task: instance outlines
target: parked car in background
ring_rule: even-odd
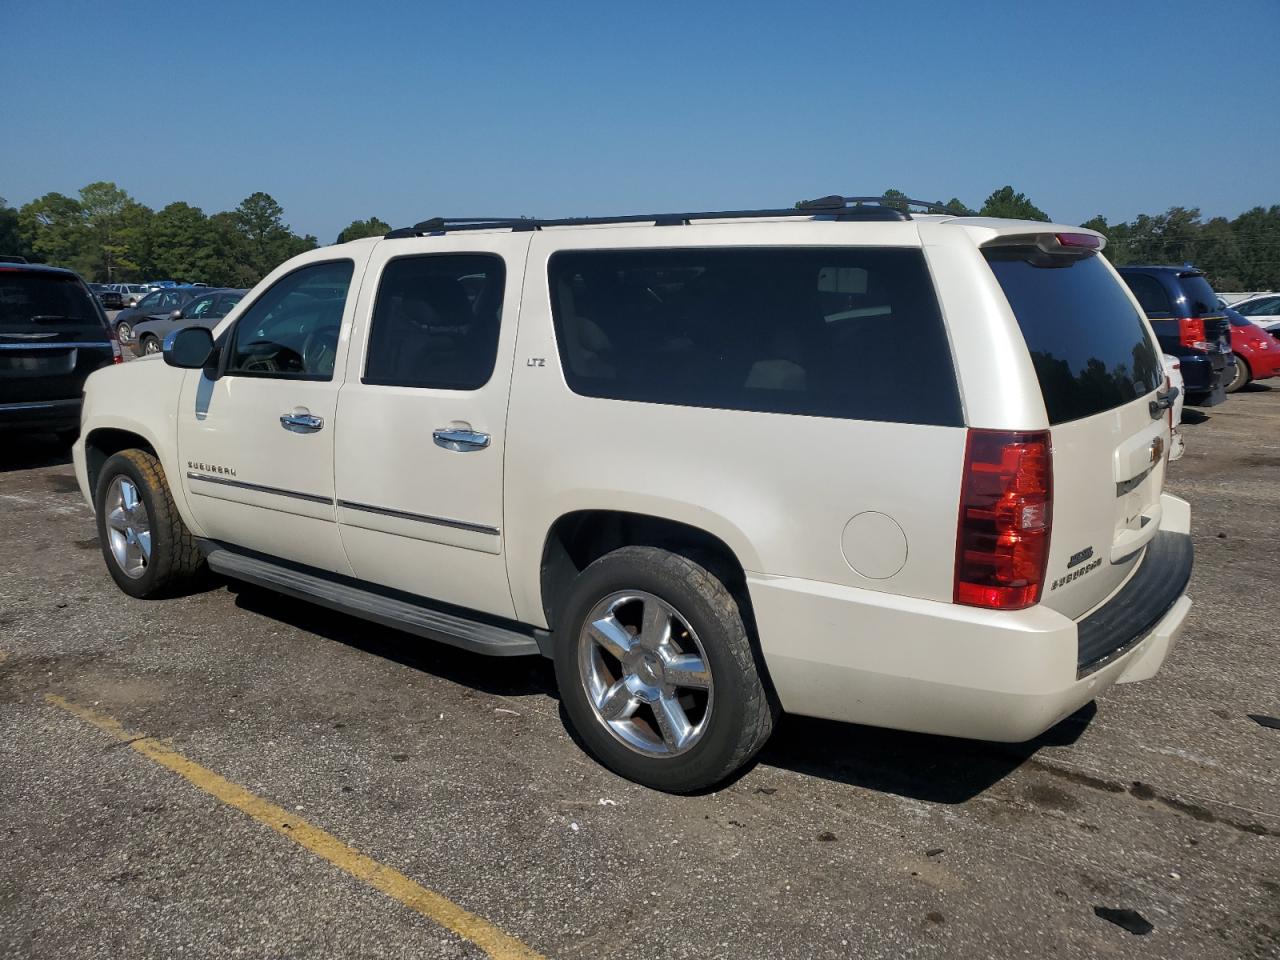
[[[1280,321],[1280,294],[1272,293],[1251,297],[1231,305],[1232,309],[1257,325],[1264,326],[1268,323]]]
[[[179,286],[178,282],[170,279],[166,280],[156,280],[144,281],[144,284],[153,290],[158,289]]]
[[[104,308],[116,310],[123,309],[124,303],[121,295],[114,285],[94,283],[88,283],[88,287]]]
[[[133,326],[132,350],[139,355],[159,353],[165,337],[175,330],[190,326],[202,326],[212,330],[247,293],[247,289],[230,288],[216,289],[200,288],[200,295],[189,301],[184,307],[174,310],[166,317],[141,321]]]
[[[1181,427],[1182,417],[1185,400],[1185,386],[1181,371],[1181,364],[1177,357],[1167,354],[1162,354],[1162,362],[1171,387],[1177,391],[1171,413],[1171,438],[1169,460],[1174,461],[1180,460],[1185,452],[1185,443]]]
[[[173,311],[181,308],[197,295],[206,292],[203,288],[183,287],[169,287],[156,290],[146,296],[134,307],[123,310],[113,320],[115,332],[122,343],[130,343],[133,339],[133,329],[136,324],[148,319],[157,319],[169,316]]]
[[[133,284],[121,283],[112,285],[120,294],[125,307],[130,307],[134,306],[139,302],[148,294],[152,292],[151,288],[142,284]]]
[[[1118,271],[1133,292],[1154,328],[1164,352],[1179,358],[1188,401],[1201,406],[1212,406],[1225,400],[1227,387],[1236,375],[1231,343],[1231,326],[1203,272],[1192,267],[1132,265],[1119,267]]]
[[[55,432],[69,440],[79,431],[83,384],[91,372],[122,359],[118,343],[112,338],[103,307],[73,271],[41,265],[0,264],[0,428]]]
[[[1251,381],[1266,379],[1280,375],[1280,345],[1272,335],[1232,308],[1224,311],[1231,325],[1232,348],[1236,362],[1236,372],[1227,387],[1227,392],[1234,393]]]

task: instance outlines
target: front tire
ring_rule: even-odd
[[[158,338],[152,335],[144,335],[140,343],[141,352],[145,355],[155,354],[161,352],[161,344]]]
[[[575,581],[558,622],[564,626],[554,654],[557,680],[568,719],[588,750],[607,767],[624,777],[659,790],[684,793],[711,787],[745,764],[767,741],[777,714],[761,676],[738,602],[720,579],[690,558],[652,547],[623,547],[591,563]]]
[[[129,449],[111,456],[104,464],[98,479],[95,495],[99,540],[108,570],[120,589],[133,597],[147,599],[173,595],[189,585],[203,568],[204,562],[195,541],[178,514],[160,462],[152,454],[136,449]]]
[[[1235,354],[1236,368],[1235,374],[1231,382],[1226,386],[1226,393],[1235,393],[1252,380],[1251,371],[1245,358],[1238,354]]]

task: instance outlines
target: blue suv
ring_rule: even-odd
[[[1226,399],[1226,388],[1235,377],[1235,362],[1231,346],[1231,326],[1203,272],[1187,264],[1181,267],[1136,265],[1117,267],[1118,272],[1133,292],[1154,328],[1163,351],[1179,359],[1188,401],[1201,406],[1212,406]]]

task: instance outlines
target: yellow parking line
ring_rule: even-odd
[[[200,789],[314,853],[344,871],[481,948],[494,960],[542,960],[538,953],[485,920],[469,912],[435,891],[429,890],[403,874],[363,854],[318,827],[210,771],[154,739],[129,732],[115,719],[51,694],[45,700],[127,744],[138,753],[173,772]]]

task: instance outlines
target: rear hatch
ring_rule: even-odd
[[[77,276],[64,272],[0,266],[0,404],[80,398],[84,381],[90,373],[113,360],[114,351],[100,306]]]
[[[1232,377],[1224,371],[1231,359],[1231,328],[1229,319],[1219,305],[1218,297],[1202,272],[1197,270],[1187,270],[1178,273],[1178,284],[1183,294],[1189,317],[1201,320],[1218,383],[1227,383]]]
[[[1167,451],[1171,437],[1168,411],[1155,405],[1165,383],[1159,348],[1124,286],[1099,253],[1089,250],[1044,252],[1057,242],[1041,243],[1025,238],[1004,238],[983,251],[1016,317],[1034,364],[1049,420],[1053,463],[1052,526],[1041,603],[1077,620],[1120,588],[1158,529]]]

